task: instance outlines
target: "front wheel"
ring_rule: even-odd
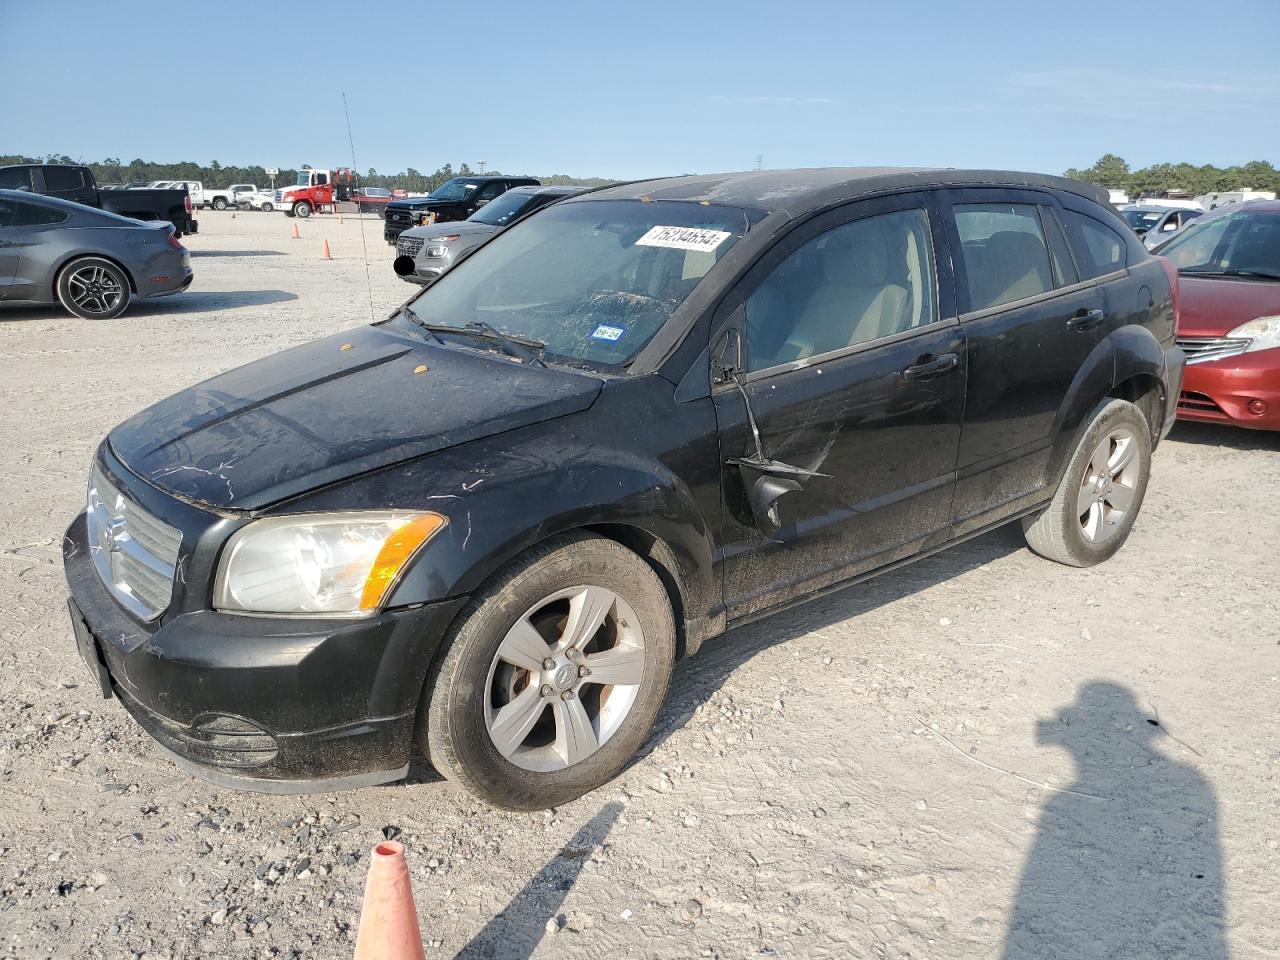
[[[295,204],[293,208],[294,214],[301,218],[308,218],[312,212],[312,207],[310,203],[306,201],[302,201]]]
[[[264,202],[261,206],[261,210],[264,212],[271,212],[275,209],[271,202]]]
[[[84,257],[73,260],[65,266],[59,275],[56,286],[58,299],[64,308],[77,317],[94,320],[109,320],[120,316],[128,306],[130,295],[130,283],[123,270],[111,261],[97,257]]]
[[[1069,565],[1081,567],[1095,565],[1114,555],[1126,541],[1141,506],[1149,478],[1152,449],[1151,429],[1141,411],[1129,402],[1119,399],[1110,401],[1094,418],[1075,450],[1052,501],[1040,514],[1022,520],[1027,543],[1038,555]]]
[[[436,769],[491,805],[512,810],[537,810],[564,804],[600,786],[620,771],[646,738],[664,701],[674,660],[675,632],[671,606],[661,580],[640,556],[612,541],[592,536],[573,536],[554,539],[523,556],[474,597],[461,614],[442,657],[428,681],[419,734]]]

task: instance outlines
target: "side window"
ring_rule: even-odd
[[[1120,235],[1102,222],[1076,211],[1066,210],[1067,223],[1077,230],[1083,243],[1083,248],[1077,243],[1077,261],[1085,278],[1097,277],[1123,269],[1126,265],[1126,244]]]
[[[50,192],[72,192],[80,190],[84,185],[83,175],[82,171],[76,168],[51,166],[44,168],[46,189]]]
[[[493,181],[483,187],[479,192],[475,199],[478,201],[487,201],[495,198],[504,192],[506,184],[502,181]]]
[[[1047,292],[1054,288],[1054,273],[1037,209],[1031,204],[992,203],[955,205],[954,211],[968,287],[971,311],[981,310]]]
[[[328,184],[328,176],[324,173],[315,173],[314,185],[319,186]]]
[[[4,200],[0,200],[0,229],[14,226],[15,212],[16,205],[9,201]]]
[[[756,371],[882,338],[936,321],[935,284],[928,218],[924,210],[915,209],[864,218],[835,227],[807,241],[778,264],[746,300],[747,370]]]
[[[69,215],[64,211],[41,205],[26,203],[14,203],[15,211],[13,226],[38,226],[59,223],[65,221]]]
[[[31,190],[30,168],[18,167],[19,168],[4,170],[0,169],[0,189],[9,189],[27,191]]]

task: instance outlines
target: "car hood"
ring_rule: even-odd
[[[426,197],[418,197],[419,198],[396,199],[387,204],[389,208],[406,209],[419,209],[433,207],[452,206],[462,204],[463,200],[453,200],[433,199]]]
[[[413,227],[405,231],[400,236],[411,238],[422,238],[426,240],[440,236],[486,236],[495,232],[501,228],[494,225],[464,221],[455,221],[439,224]]]
[[[1179,278],[1179,305],[1178,334],[1182,336],[1217,337],[1246,322],[1264,316],[1280,315],[1280,281],[1204,277],[1198,278],[1182,274]]]
[[[388,325],[351,330],[239,367],[161,401],[117,427],[107,439],[114,454],[139,476],[177,497],[219,509],[252,510],[378,468],[487,436],[587,409],[598,394],[603,382],[589,375],[519,364],[499,354],[439,346]]]

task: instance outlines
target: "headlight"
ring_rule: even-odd
[[[1280,316],[1265,316],[1250,321],[1235,328],[1227,334],[1227,338],[1247,338],[1251,341],[1242,352],[1249,352],[1280,347]]]
[[[433,246],[427,248],[425,252],[427,258],[432,258],[436,259],[445,257],[448,251],[446,246]]]
[[[217,609],[258,613],[327,616],[363,616],[375,612],[386,599],[410,559],[448,523],[440,514],[387,511],[346,513],[322,513],[265,518],[248,524],[232,536],[223,554],[215,584],[214,605]]]

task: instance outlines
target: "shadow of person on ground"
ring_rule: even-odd
[[[672,734],[687,724],[699,706],[710,698],[739,667],[772,646],[877,609],[1027,548],[1018,523],[1012,523],[919,561],[738,628],[708,642],[698,653],[677,663],[666,701],[650,736],[628,766],[637,765]],[[830,650],[834,656],[858,660],[867,654],[852,644],[847,648]]]
[[[1174,960],[1226,960],[1223,879],[1215,794],[1197,769],[1156,749],[1156,741],[1165,735],[1155,718],[1142,713],[1130,689],[1105,681],[1083,685],[1075,703],[1036,725],[1037,742],[1069,750],[1076,765],[1076,779],[1063,791],[1049,794],[1040,813],[1037,834],[1027,858],[1013,906],[1002,957],[1006,960]]]
[[[623,809],[621,803],[609,802],[578,831],[554,857],[515,895],[506,908],[490,920],[456,956],[455,960],[524,960],[531,955],[546,932],[547,921],[555,918],[568,893],[594,849],[602,843]]]

